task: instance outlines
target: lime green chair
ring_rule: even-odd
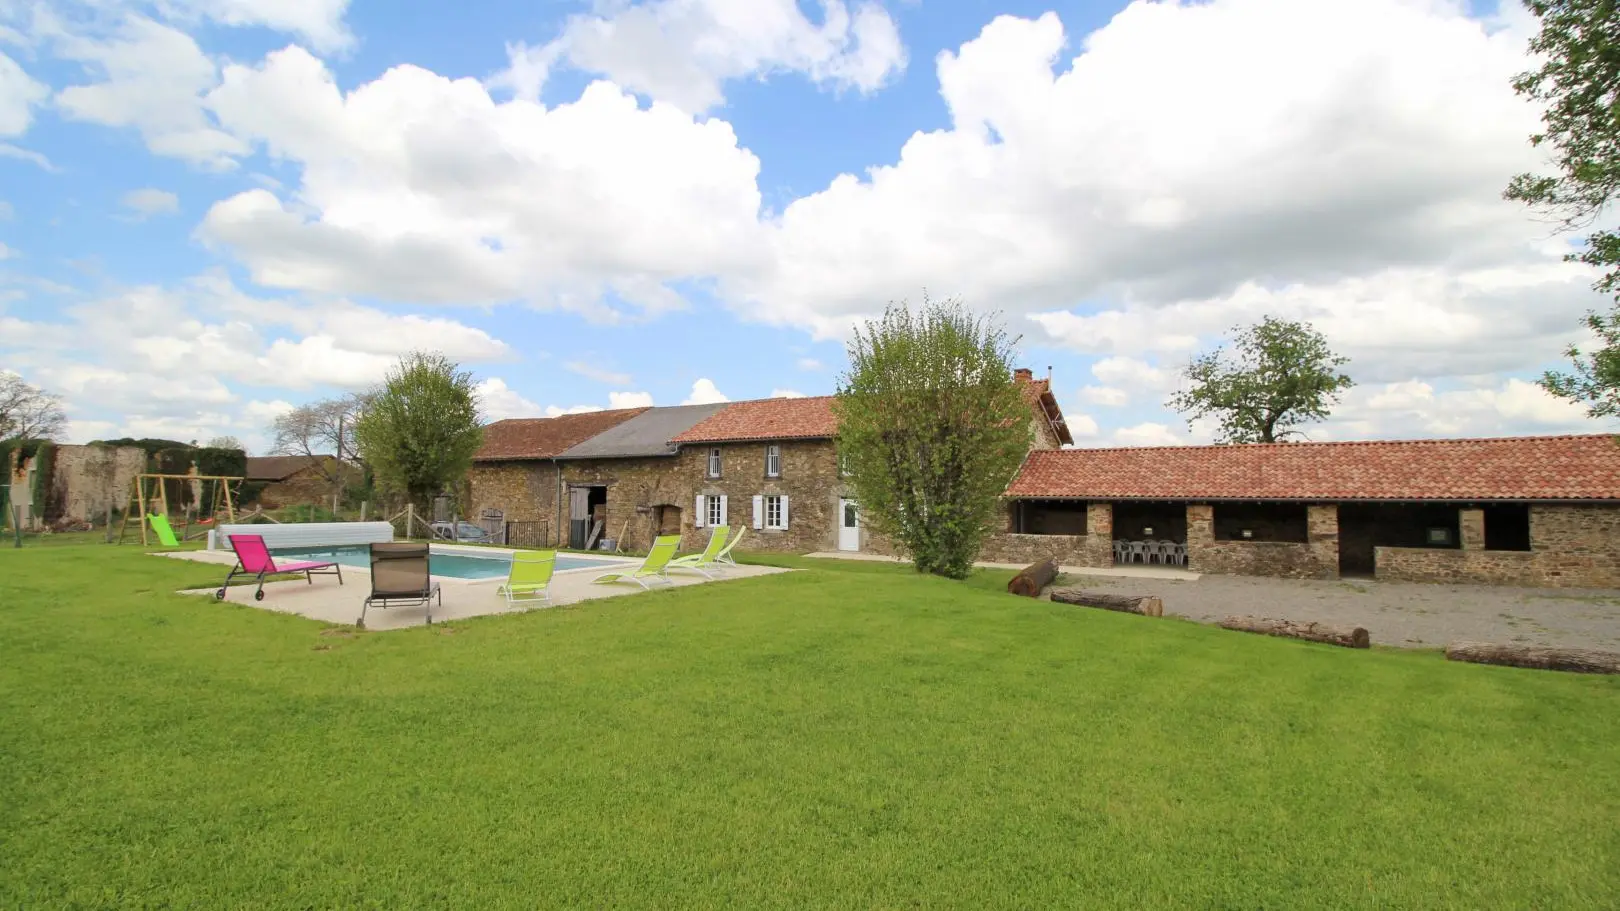
[[[161,544],[167,547],[178,547],[179,543],[166,517],[158,514],[148,514],[147,518],[150,525],[155,532]]]
[[[717,525],[712,528],[711,536],[705,549],[700,553],[677,558],[670,562],[669,569],[685,569],[697,572],[708,579],[712,579],[711,570],[718,571],[721,567],[718,562],[725,550],[726,542],[729,536],[729,526]]]
[[[556,551],[517,551],[513,554],[507,582],[498,589],[498,593],[504,596],[510,604],[534,602],[549,602],[549,588],[554,574],[556,559]]]
[[[668,535],[656,538],[652,547],[641,565],[632,571],[608,573],[593,579],[593,583],[621,582],[628,581],[639,585],[644,589],[650,589],[649,582],[661,582],[665,584],[673,584],[668,575],[669,565],[677,550],[680,542],[680,535]]]

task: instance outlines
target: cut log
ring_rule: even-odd
[[[1163,613],[1162,599],[1156,596],[1146,595],[1128,595],[1073,589],[1058,589],[1051,592],[1051,600],[1058,602],[1154,617],[1160,617]]]
[[[1058,567],[1054,557],[1047,560],[1030,565],[1016,575],[1009,581],[1007,589],[1009,593],[1032,598],[1039,597],[1041,591],[1055,579],[1058,573]]]
[[[1217,625],[1227,629],[1326,643],[1351,648],[1367,649],[1370,644],[1367,629],[1360,627],[1333,626],[1316,622],[1234,615],[1223,618]]]
[[[1473,642],[1459,642],[1447,646],[1445,656],[1449,660],[1537,669],[1555,670],[1581,673],[1620,674],[1620,653],[1593,649],[1575,648],[1558,648]]]

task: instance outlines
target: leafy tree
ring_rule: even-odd
[[[239,450],[245,453],[246,449],[245,445],[236,437],[229,435],[221,435],[210,439],[203,448],[225,450]]]
[[[1299,433],[1295,426],[1327,417],[1340,392],[1354,385],[1350,377],[1336,370],[1348,360],[1332,353],[1323,336],[1307,324],[1266,316],[1259,324],[1236,331],[1235,354],[1231,359],[1223,347],[1192,360],[1183,373],[1189,387],[1173,395],[1166,405],[1189,415],[1189,422],[1213,414],[1219,422],[1218,441],[1225,443],[1274,442]]]
[[[471,374],[440,354],[419,352],[404,356],[370,398],[354,429],[359,450],[383,485],[403,492],[417,505],[426,507],[432,497],[465,474],[482,439],[482,423],[477,395]]]
[[[1513,83],[1517,93],[1545,105],[1542,131],[1531,137],[1532,146],[1550,148],[1557,174],[1520,174],[1513,178],[1504,196],[1523,202],[1553,217],[1562,232],[1589,229],[1606,213],[1620,188],[1620,43],[1620,15],[1615,0],[1526,0],[1526,5],[1540,20],[1542,28],[1529,47],[1544,60],[1539,69],[1520,74]],[[1584,353],[1573,345],[1566,350],[1574,365],[1574,373],[1547,372],[1540,384],[1552,394],[1586,404],[1592,417],[1614,416],[1620,409],[1620,307],[1618,303],[1607,317],[1591,312],[1583,322],[1603,343],[1597,351]],[[1609,295],[1620,295],[1620,232],[1609,226],[1588,232],[1582,249],[1565,257],[1604,270],[1593,288]]]
[[[1620,416],[1620,306],[1608,316],[1589,312],[1584,323],[1603,343],[1594,351],[1584,352],[1576,345],[1569,346],[1565,353],[1572,360],[1573,372],[1547,371],[1539,383],[1553,395],[1586,404],[1589,416],[1598,418]]]
[[[933,302],[926,298],[916,312],[903,303],[890,305],[880,320],[866,322],[849,344],[849,370],[839,378],[835,408],[838,418],[838,449],[867,526],[893,540],[912,557],[917,570],[953,578],[965,578],[995,515],[1001,495],[1031,444],[1030,410],[1011,374],[1013,341],[991,320],[972,315],[959,301]]]
[[[65,430],[67,419],[58,396],[46,392],[25,382],[20,375],[0,370],[0,440],[19,439],[54,439]]]

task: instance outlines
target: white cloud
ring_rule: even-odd
[[[545,408],[544,413],[546,417],[556,417],[568,414],[572,414],[589,413],[604,410],[602,406],[592,405],[577,405],[566,408],[552,405]]]
[[[818,360],[813,358],[806,357],[798,359],[797,364],[798,369],[810,372],[817,372],[825,369],[824,365]]]
[[[571,16],[558,37],[544,46],[508,45],[509,67],[490,82],[530,99],[536,98],[553,68],[563,65],[603,75],[626,88],[698,114],[723,102],[726,80],[798,71],[822,86],[872,92],[902,72],[908,60],[896,24],[878,2],[864,2],[852,7],[843,0],[822,0],[822,24],[811,23],[795,0],[651,0],[637,4],[600,4],[597,13]]]
[[[1129,402],[1130,397],[1126,390],[1108,386],[1086,385],[1079,390],[1079,397],[1083,403],[1108,407],[1122,407]]]
[[[206,18],[223,25],[237,27],[258,26],[297,36],[317,51],[326,52],[343,50],[353,45],[353,38],[343,21],[349,0],[167,0],[166,6],[173,13],[191,18]]]
[[[645,408],[652,407],[654,403],[652,395],[646,392],[609,392],[609,407],[613,409]]]
[[[717,388],[713,381],[707,378],[700,378],[693,383],[690,394],[681,404],[685,405],[723,403],[731,400]]]
[[[143,188],[130,191],[121,198],[122,205],[136,213],[141,218],[162,214],[172,214],[178,212],[179,206],[178,196],[171,192],[153,188]]]
[[[1115,429],[1110,437],[1113,443],[1120,446],[1175,446],[1195,442],[1185,433],[1178,433],[1165,424],[1156,422],[1144,422],[1131,426]]]
[[[7,137],[21,136],[30,126],[34,108],[44,102],[49,96],[49,88],[31,77],[10,56],[0,53],[0,136]]]
[[[579,361],[571,361],[564,364],[564,368],[578,375],[609,385],[626,386],[631,384],[632,378],[629,374],[603,369],[591,364]]]
[[[1329,422],[1305,430],[1309,439],[1411,438],[1497,436],[1530,433],[1592,433],[1609,429],[1587,418],[1583,407],[1550,395],[1535,384],[1515,377],[1484,386],[1441,389],[1430,383],[1415,380],[1363,386],[1349,391]]]
[[[48,172],[55,172],[59,169],[43,154],[8,143],[0,142],[0,158],[8,158],[25,161],[33,164]]]
[[[770,398],[802,398],[806,397],[804,393],[791,389],[773,388],[770,394]]]
[[[16,251],[4,244],[5,243],[0,243],[0,262],[14,257],[16,255]]]
[[[1000,16],[958,51],[939,54],[937,67],[951,128],[913,134],[893,163],[836,178],[825,189],[790,203],[770,225],[771,259],[759,272],[734,274],[722,283],[739,315],[837,337],[884,301],[915,296],[919,288],[962,296],[978,310],[1002,310],[1015,323],[1034,313],[1046,335],[1080,351],[1185,356],[1249,315],[1250,289],[1297,288],[1366,340],[1361,346],[1403,350],[1399,369],[1433,367],[1430,352],[1444,344],[1408,310],[1393,324],[1330,297],[1359,283],[1397,308],[1447,287],[1453,298],[1425,309],[1458,315],[1490,358],[1524,364],[1522,337],[1474,306],[1516,309],[1523,324],[1567,278],[1560,244],[1547,244],[1547,227],[1500,197],[1509,175],[1542,164],[1526,137],[1537,129],[1537,111],[1511,91],[1511,77],[1529,66],[1522,29],[1491,29],[1454,3],[1425,0],[1211,0],[1202,4],[1134,2],[1065,57],[1066,34],[1055,13],[1031,20]],[[1495,274],[1496,287],[1464,287],[1487,272]],[[1560,301],[1551,322],[1564,322],[1569,306]],[[1446,369],[1470,356],[1454,347]]]
[[[633,97],[604,82],[591,85],[576,102],[549,109],[521,99],[497,104],[474,80],[449,80],[413,66],[399,66],[345,94],[322,63],[297,47],[270,54],[260,67],[229,66],[207,102],[225,127],[302,168],[302,184],[285,198],[259,188],[222,200],[209,211],[198,233],[204,240],[237,256],[261,285],[431,303],[495,303],[519,299],[611,320],[605,294],[648,312],[684,306],[673,282],[737,270],[759,256],[757,158],[739,147],[731,126],[719,120],[698,121],[664,104],[641,110]]]
[[[1078,442],[1092,439],[1098,436],[1100,432],[1100,428],[1096,420],[1086,413],[1071,409],[1065,412],[1065,421],[1071,437]]]
[[[205,167],[220,169],[232,167],[234,157],[248,152],[248,144],[214,126],[202,108],[202,96],[218,82],[218,69],[190,35],[174,27],[137,15],[129,15],[110,36],[92,36],[54,29],[56,53],[62,58],[80,63],[99,80],[62,89],[56,94],[55,105],[67,117],[111,127],[133,127],[140,132],[152,154],[180,158]]]
[[[504,380],[492,377],[484,380],[477,384],[476,388],[481,408],[487,420],[492,421],[514,418],[535,417],[542,412],[541,406],[507,386]]]

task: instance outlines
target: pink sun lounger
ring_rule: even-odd
[[[219,601],[226,597],[228,585],[236,575],[254,576],[258,584],[254,596],[255,600],[263,600],[264,595],[263,586],[268,575],[304,572],[307,582],[312,583],[312,574],[336,574],[340,585],[342,584],[341,568],[338,563],[308,561],[278,564],[274,561],[261,535],[229,535],[228,539],[237,557],[237,563],[215,595]]]

